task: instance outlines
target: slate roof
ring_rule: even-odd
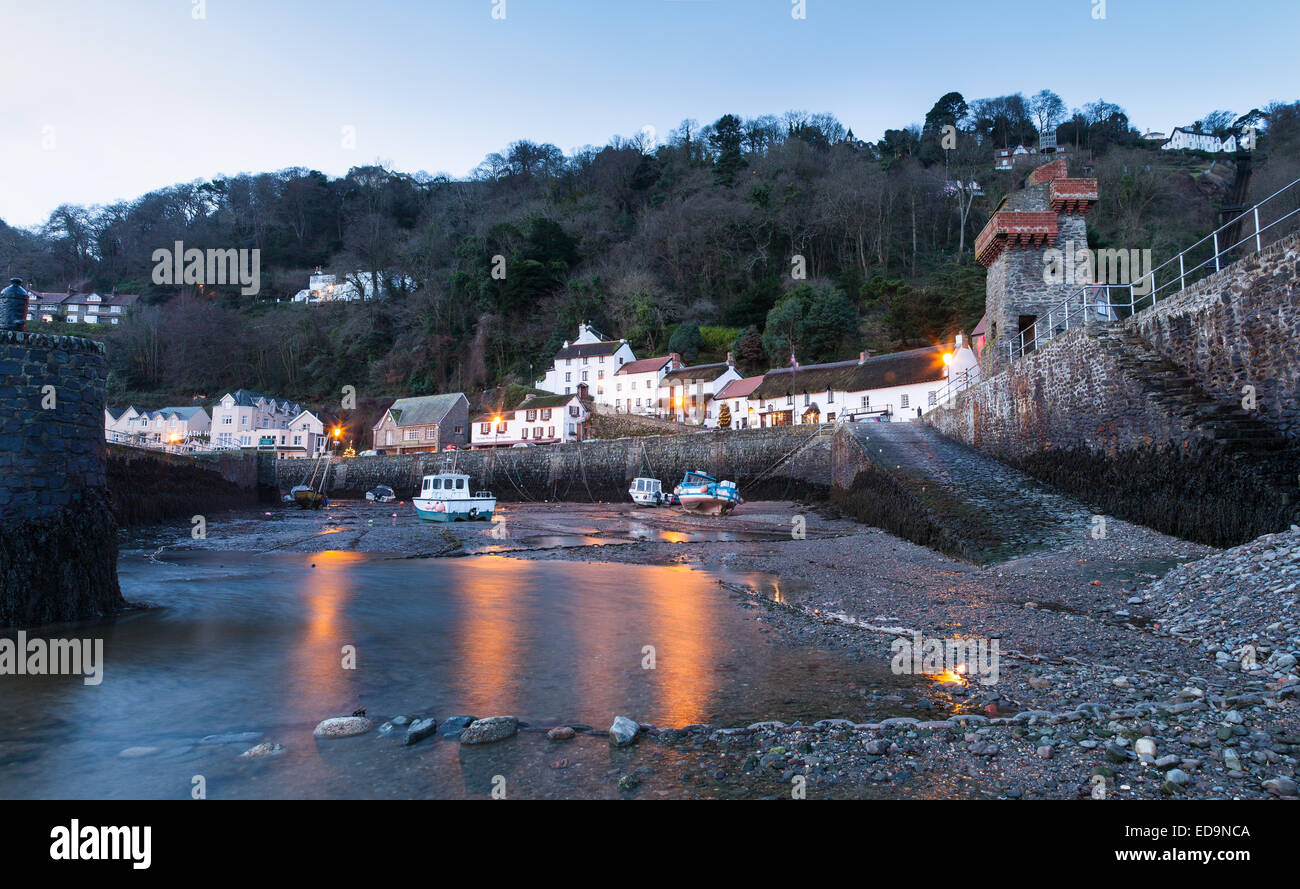
[[[441,423],[459,400],[465,398],[462,392],[445,394],[413,397],[397,399],[390,407],[387,413],[393,417],[395,425],[399,427],[429,425]],[[382,417],[376,425],[376,429],[383,421]]]
[[[624,364],[617,369],[616,374],[646,373],[660,370],[671,360],[671,356],[664,356],[635,360]]]
[[[560,350],[555,357],[556,361],[573,358],[608,356],[618,351],[625,343],[621,341],[604,341],[595,343],[573,344]]]
[[[724,362],[704,365],[688,366],[665,374],[661,379],[661,384],[665,383],[698,381],[711,382],[726,372],[730,366]]]
[[[764,377],[760,375],[731,381],[715,396],[715,400],[722,400],[748,397],[763,381]]]
[[[530,396],[523,402],[516,406],[515,410],[550,409],[564,407],[579,396],[573,394],[561,395]]]

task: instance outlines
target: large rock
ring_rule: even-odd
[[[459,737],[463,730],[475,721],[475,717],[467,715],[458,715],[454,716],[450,716],[443,720],[437,730],[439,735],[446,738],[455,738]]]
[[[408,729],[404,744],[408,746],[415,744],[427,737],[433,734],[437,726],[436,720],[432,718],[416,719]]]
[[[313,734],[318,738],[340,738],[361,735],[370,731],[373,725],[370,719],[362,717],[350,717],[337,717],[324,720],[315,727]]]
[[[610,742],[615,746],[620,747],[629,745],[635,740],[640,728],[638,722],[623,716],[617,716],[609,730]]]
[[[518,730],[518,719],[512,716],[500,716],[477,719],[464,729],[460,739],[462,744],[479,744],[496,742],[514,736]]]

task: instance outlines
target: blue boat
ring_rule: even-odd
[[[740,496],[736,484],[731,481],[721,481],[701,472],[695,471],[686,473],[683,481],[673,489],[674,502],[687,510],[709,515],[720,515],[725,514],[744,502]]]

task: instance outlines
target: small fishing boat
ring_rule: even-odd
[[[446,471],[433,475],[423,476],[420,490],[413,502],[418,517],[424,520],[443,522],[458,521],[490,520],[495,510],[496,499],[489,490],[471,493],[469,475],[452,471]]]
[[[665,505],[669,502],[669,496],[662,489],[662,482],[657,478],[638,477],[633,480],[629,488],[629,494],[635,505],[655,507]]]
[[[696,471],[686,473],[682,483],[676,486],[673,491],[674,501],[686,510],[709,515],[720,515],[725,514],[744,502],[740,496],[736,484],[730,481],[719,481],[706,474]]]
[[[329,500],[324,491],[329,472],[329,459],[326,454],[318,455],[310,477],[304,483],[291,488],[289,496],[295,504],[304,509],[318,509],[329,504]]]
[[[393,501],[397,499],[395,492],[390,486],[384,485],[377,485],[376,487],[366,492],[365,497],[367,501],[384,503]]]

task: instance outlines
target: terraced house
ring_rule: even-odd
[[[234,392],[226,393],[213,408],[211,415],[211,442],[215,445],[230,447],[256,447],[260,436],[266,434],[265,430],[288,430],[292,421],[303,412],[298,403],[284,399],[280,399],[250,390],[239,389]]]
[[[474,418],[471,435],[473,448],[527,446],[585,440],[589,435],[589,411],[577,394],[530,396],[513,410],[480,415]]]
[[[625,340],[609,340],[585,322],[579,325],[578,337],[572,342],[566,341],[554,358],[550,369],[536,382],[537,388],[556,394],[574,394],[592,398],[599,404],[613,405],[617,393],[614,376],[623,365],[636,359],[633,351]]]
[[[124,409],[105,408],[105,437],[108,442],[165,445],[178,445],[208,434],[210,429],[210,418],[203,406],[165,407],[157,410],[139,409],[131,405]]]
[[[372,429],[373,448],[389,453],[408,453],[438,451],[450,446],[463,447],[469,443],[469,402],[463,392],[396,399]]]

